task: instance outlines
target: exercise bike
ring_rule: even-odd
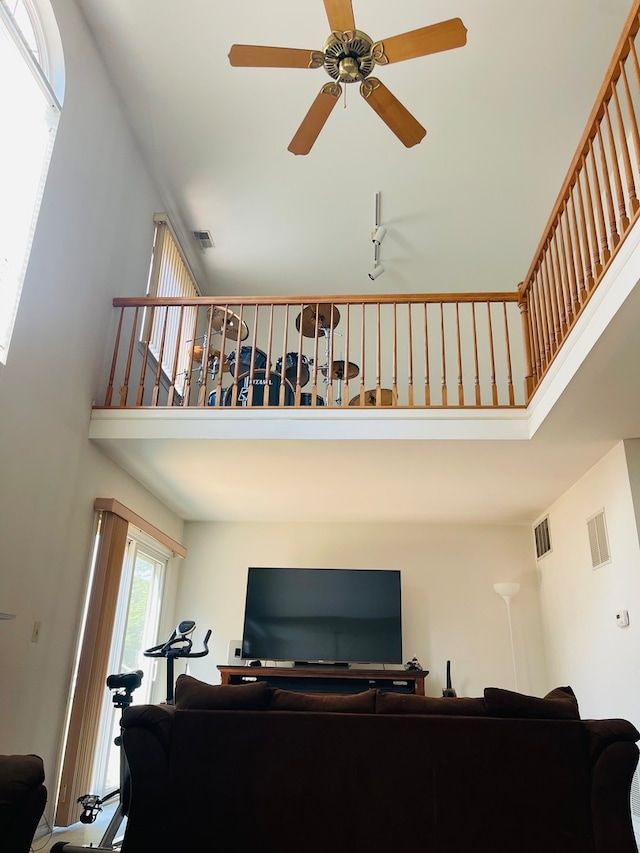
[[[128,812],[130,789],[130,774],[122,742],[122,731],[115,741],[120,750],[120,787],[101,798],[91,794],[80,797],[78,801],[84,808],[79,822],[86,823],[94,822],[105,803],[119,795],[120,800],[115,812],[98,846],[82,846],[63,841],[55,844],[49,853],[84,853],[88,850],[98,853],[110,853],[121,849],[122,838],[115,839],[119,829]],[[144,651],[143,656],[152,658],[165,657],[167,661],[167,691],[166,704],[174,704],[174,666],[176,658],[190,658],[206,656],[209,652],[208,643],[211,633],[210,628],[205,635],[202,651],[194,652],[191,636],[195,629],[195,621],[186,620],[179,623],[167,641]],[[132,693],[141,683],[143,675],[141,671],[108,676],[107,686],[114,691],[113,700],[114,706],[123,710],[132,704]]]
[[[86,824],[94,823],[104,804],[119,796],[119,802],[106,830],[97,847],[85,847],[62,841],[52,846],[51,853],[76,853],[90,849],[98,853],[120,849],[122,839],[116,840],[116,836],[127,812],[130,779],[126,759],[122,745],[121,733],[114,741],[120,750],[119,788],[102,797],[92,794],[86,794],[80,797],[77,802],[84,807],[79,822]],[[133,703],[132,692],[142,684],[143,672],[139,670],[131,672],[107,676],[106,686],[113,691],[112,702],[122,712]]]

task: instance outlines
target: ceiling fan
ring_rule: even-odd
[[[383,40],[375,42],[365,33],[356,29],[351,0],[323,0],[331,32],[321,51],[250,45],[232,45],[229,55],[230,65],[242,67],[324,68],[333,80],[323,86],[289,145],[288,150],[295,154],[308,154],[342,93],[341,83],[359,82],[361,95],[406,147],[418,144],[427,132],[379,79],[369,76],[376,65],[385,65],[463,46],[466,42],[466,28],[458,17]]]

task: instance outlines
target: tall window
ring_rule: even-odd
[[[163,373],[167,381],[174,385],[179,394],[183,392],[191,357],[197,312],[197,306],[159,306],[154,309],[152,317],[147,315],[143,322],[143,340],[149,340],[150,350],[155,359],[161,363]],[[156,214],[155,219],[156,224],[152,260],[147,295],[151,297],[188,299],[201,295],[193,274],[165,214]]]
[[[53,73],[49,47],[45,33],[51,30],[52,14],[49,8],[40,16],[40,3],[36,7],[36,0],[0,0],[0,98],[3,110],[3,128],[0,134],[0,282],[0,364],[6,362],[40,205],[41,198],[62,104],[52,88]]]

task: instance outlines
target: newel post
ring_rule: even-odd
[[[521,282],[518,286],[519,297],[518,304],[521,316],[524,345],[525,375],[525,390],[527,404],[532,396],[534,385],[531,353],[531,333],[529,321],[528,298],[524,282]]]

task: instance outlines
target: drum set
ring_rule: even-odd
[[[342,383],[359,376],[359,365],[349,361],[331,359],[331,337],[341,318],[337,306],[327,304],[306,305],[295,319],[296,330],[305,338],[325,338],[325,362],[314,370],[315,360],[297,352],[288,352],[277,360],[273,371],[267,353],[253,346],[239,346],[225,357],[222,352],[207,341],[207,335],[202,336],[193,348],[193,361],[200,386],[206,383],[207,373],[214,382],[222,374],[228,373],[235,380],[227,387],[216,387],[207,397],[208,406],[281,406],[292,406],[296,404],[296,389],[303,388],[320,373],[326,388],[330,383],[337,382],[336,404],[341,405]],[[223,343],[230,340],[240,343],[249,336],[249,327],[238,315],[223,307],[212,306],[209,319],[212,336],[222,336]],[[299,403],[303,406],[325,406],[325,397],[307,392],[299,392]],[[376,405],[376,389],[357,395],[351,399],[349,405]]]

